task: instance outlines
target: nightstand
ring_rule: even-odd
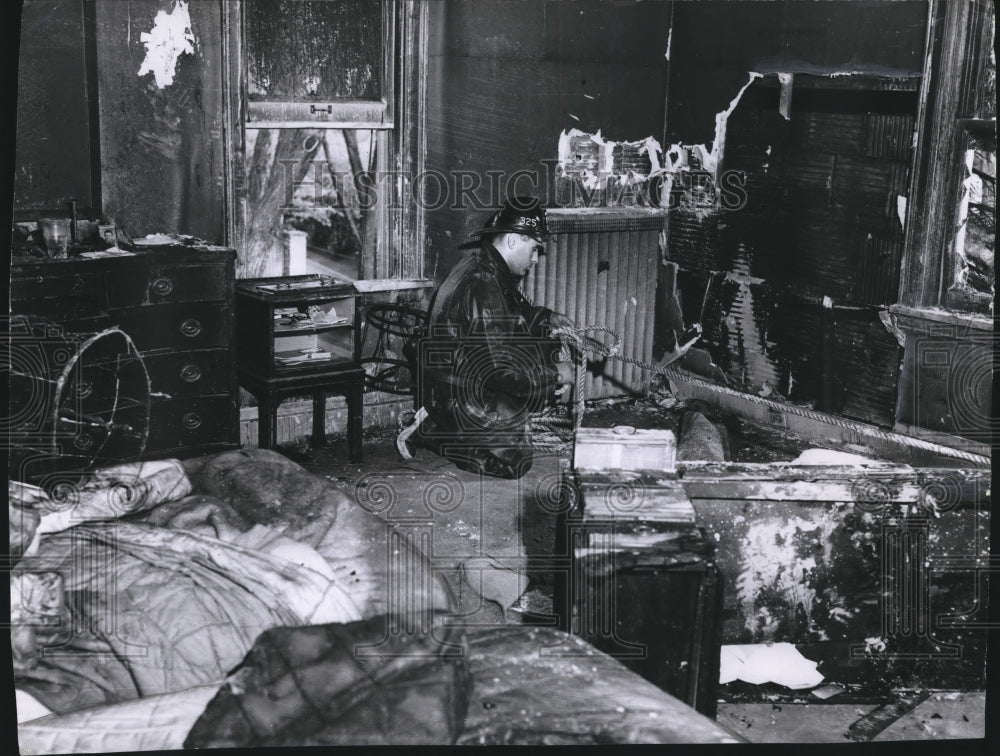
[[[327,393],[345,396],[348,413],[347,434],[350,460],[360,462],[362,455],[363,401],[365,373],[359,358],[359,337],[360,313],[357,303],[358,293],[350,282],[322,275],[309,275],[251,279],[237,281],[236,300],[238,382],[258,401],[258,444],[260,448],[274,448],[277,443],[277,410],[283,399],[311,394],[313,401],[312,443],[317,446],[325,444],[325,409]]]

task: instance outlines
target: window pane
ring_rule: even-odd
[[[382,0],[253,0],[246,5],[247,87],[250,100],[379,100],[383,95]]]
[[[995,236],[995,209],[996,161],[995,144],[985,144],[970,134],[970,146],[965,155],[966,176],[963,185],[963,192],[958,221],[958,229],[955,237],[956,285],[974,292],[992,296],[995,279],[994,258]]]
[[[329,273],[352,280],[360,278],[363,258],[374,254],[377,242],[376,202],[373,193],[365,193],[365,178],[375,172],[376,138],[371,130],[313,129],[247,129],[247,247],[241,277],[309,272]],[[284,231],[296,230],[306,232],[306,270],[296,269],[294,254],[289,261]]]

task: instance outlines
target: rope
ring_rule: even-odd
[[[574,434],[581,424],[585,406],[584,386],[586,377],[584,367],[588,353],[598,358],[611,358],[657,374],[666,375],[665,367],[635,359],[622,353],[622,338],[610,327],[598,325],[590,325],[582,327],[573,327],[563,326],[552,329],[551,334],[560,338],[561,346],[558,360],[564,362],[574,361],[575,365],[575,387],[576,409],[573,428]],[[591,337],[590,333],[607,333],[613,337],[613,342],[609,346]]]
[[[644,362],[621,354],[622,338],[613,330],[605,326],[592,325],[583,327],[559,327],[551,330],[552,335],[559,337],[561,344],[559,361],[574,361],[576,374],[576,408],[573,424],[574,437],[581,424],[585,406],[584,387],[586,354],[615,359],[649,372],[689,383],[725,395],[736,397],[780,411],[796,415],[882,440],[966,461],[978,467],[988,467],[990,462],[988,457],[901,434],[889,432],[835,416],[795,405],[781,403],[755,395],[734,390],[697,377],[679,373],[671,367]],[[610,346],[588,336],[592,331],[610,334],[614,340]]]
[[[682,374],[673,369],[660,370],[663,375],[710,391],[716,394],[754,403],[782,412],[803,417],[887,442],[919,449],[937,454],[967,461],[978,467],[990,467],[990,458],[985,456],[965,451],[911,436],[886,431],[832,415],[819,412],[796,405],[782,403],[752,394],[742,392],[687,374]]]

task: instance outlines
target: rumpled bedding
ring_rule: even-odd
[[[68,495],[55,499],[40,488],[10,483],[11,502],[18,516],[11,518],[11,539],[23,556],[11,576],[15,685],[55,713],[68,712],[91,706],[148,697],[220,681],[239,663],[260,633],[272,627],[354,622],[388,605],[385,590],[391,570],[413,565],[413,550],[396,566],[386,558],[386,525],[316,477],[276,453],[258,450],[228,453],[187,464],[172,460],[105,469]],[[417,603],[448,607],[447,593],[428,579]]]

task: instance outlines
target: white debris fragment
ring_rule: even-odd
[[[172,11],[168,13],[162,10],[157,13],[152,31],[140,33],[140,41],[146,46],[146,55],[138,72],[139,77],[149,73],[153,73],[157,87],[161,89],[173,83],[178,59],[184,53],[193,54],[195,38],[192,31],[188,3],[183,0],[176,0]]]
[[[645,153],[649,158],[651,165],[651,169],[650,176],[658,173],[661,169],[659,157],[662,152],[662,148],[659,142],[651,136],[641,141],[639,149],[640,154]]]
[[[821,465],[859,465],[870,464],[874,461],[871,457],[823,448],[805,449],[799,456],[792,460],[789,464],[796,465],[816,466]]]
[[[792,73],[779,73],[777,74],[781,89],[781,94],[779,104],[779,113],[786,120],[790,120],[790,113],[791,89],[794,77]]]
[[[762,74],[755,72],[749,72],[749,80],[739,91],[729,104],[728,108],[716,114],[716,128],[711,152],[708,156],[708,162],[703,161],[703,168],[714,175],[717,171],[718,163],[721,158],[724,147],[726,130],[728,118],[736,107],[747,88],[753,83],[755,79],[760,78]]]
[[[905,228],[905,219],[907,204],[907,198],[901,195],[897,195],[896,201],[897,211],[897,215],[902,229]]]
[[[764,644],[723,645],[720,650],[720,661],[719,684],[725,684],[738,679],[756,685],[773,682],[795,690],[813,688],[823,681],[824,677],[817,669],[818,663],[804,657],[791,643],[780,642]]]

